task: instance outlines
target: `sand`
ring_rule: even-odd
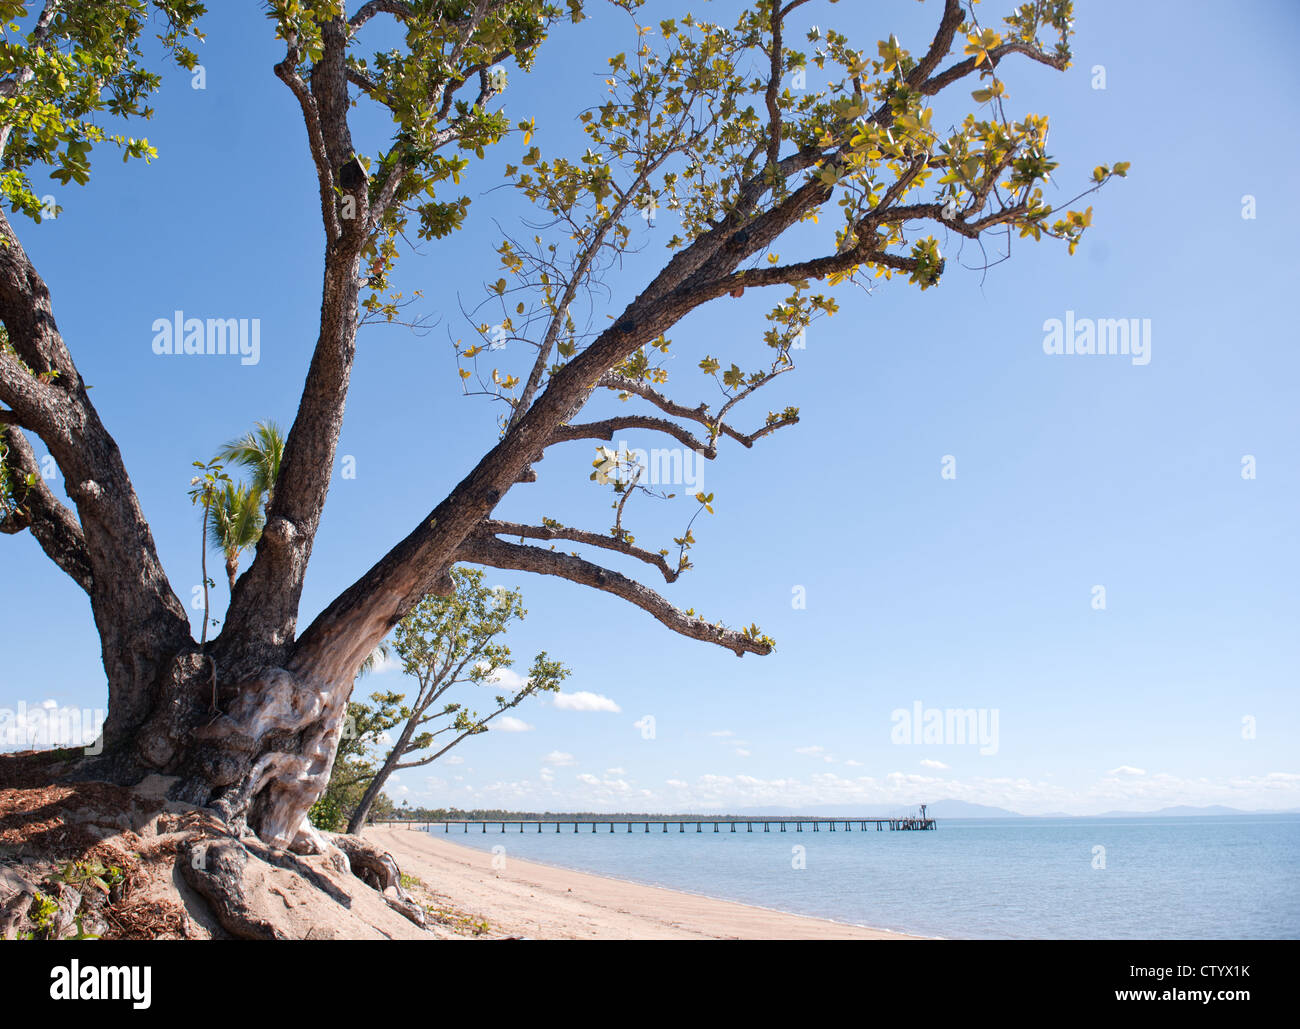
[[[370,827],[363,832],[366,839],[390,852],[403,872],[418,878],[439,901],[488,923],[488,936],[552,939],[915,939],[902,934],[791,914],[584,873],[509,857],[502,871],[492,869],[492,854],[445,840],[415,829]]]

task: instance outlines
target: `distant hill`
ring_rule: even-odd
[[[1294,810],[1251,811],[1218,805],[1200,807],[1181,805],[1146,811],[1110,811],[1095,815],[1075,815],[1064,812],[1053,812],[1030,816],[1004,808],[974,803],[952,798],[943,798],[927,804],[927,814],[938,819],[1015,818],[1035,817],[1042,818],[1109,818],[1227,816],[1300,813]],[[757,807],[741,809],[739,815],[768,815],[841,817],[868,816],[898,816],[917,813],[919,805],[838,804],[834,805],[815,805],[799,808],[785,806]]]
[[[1297,812],[1275,810],[1251,811],[1218,805],[1199,807],[1182,805],[1147,811],[1110,811],[1091,817],[1177,817],[1267,814],[1291,814]]]

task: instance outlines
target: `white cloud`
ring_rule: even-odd
[[[1265,774],[1185,779],[1164,773],[1104,776],[1068,787],[1043,780],[1044,775],[955,778],[945,770],[897,771],[881,776],[838,774],[835,769],[822,769],[801,777],[760,778],[756,776],[706,774],[687,780],[676,774],[651,791],[635,788],[610,769],[601,777],[580,778],[573,773],[560,777],[548,766],[530,781],[496,782],[477,788],[474,806],[575,810],[662,810],[714,812],[743,808],[800,808],[823,804],[850,805],[871,816],[914,810],[918,804],[949,798],[1008,808],[1028,815],[1059,811],[1090,815],[1109,810],[1146,811],[1168,806],[1222,804],[1247,810],[1300,808],[1300,771],[1277,770]],[[418,800],[437,805],[445,791],[436,794],[420,792]],[[452,789],[469,791],[458,781]]]
[[[378,652],[374,653],[374,661],[368,674],[372,675],[388,674],[395,672],[399,673],[403,671],[404,661],[390,648],[389,653],[383,654]]]
[[[734,736],[734,731],[727,729],[721,730],[711,732],[710,735],[716,737],[729,737]]]
[[[621,712],[621,707],[610,698],[587,691],[580,691],[573,693],[556,693],[554,700],[554,706],[560,710],[581,711],[593,711],[617,713]]]
[[[947,770],[951,767],[942,762],[931,759],[924,759],[919,762],[922,767],[938,770]]]
[[[607,768],[605,774],[615,776],[624,776],[627,774],[625,769],[621,767]]]
[[[818,745],[808,746],[795,748],[795,753],[807,756],[822,756],[825,752],[825,748]]]
[[[569,766],[576,763],[574,756],[570,753],[558,751],[552,751],[543,758],[545,764],[557,766]]]
[[[1142,776],[1146,775],[1146,771],[1143,769],[1125,765],[1107,771],[1107,775]]]
[[[521,689],[527,682],[526,678],[509,668],[503,667],[498,669],[484,681],[494,685],[503,686],[515,691]],[[478,668],[483,669],[487,667],[484,662],[480,662]]]
[[[747,757],[751,756],[751,752],[748,750],[738,746],[735,750],[735,755],[741,757]]]
[[[505,732],[524,732],[531,731],[536,727],[526,722],[512,716],[502,716],[493,720],[492,728]]]
[[[444,763],[450,765],[460,765],[464,763],[464,758],[454,755],[444,759]]]

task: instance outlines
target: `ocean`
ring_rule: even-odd
[[[1248,815],[1189,817],[940,819],[937,831],[915,832],[810,831],[745,831],[745,826],[696,829],[625,827],[536,832],[473,826],[467,834],[435,824],[431,831],[447,840],[485,850],[503,846],[507,862],[513,857],[780,910],[924,936],[951,938],[1252,939],[1300,937],[1300,815]]]

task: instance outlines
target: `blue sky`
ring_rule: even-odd
[[[1297,9],[1281,1],[1224,4],[1080,3],[1071,71],[1005,64],[1011,111],[1049,113],[1061,201],[1100,163],[1132,161],[1131,173],[1094,197],[1095,223],[1073,258],[1058,244],[1016,242],[1009,260],[981,273],[978,253],[941,239],[950,266],[940,286],[922,293],[898,279],[867,294],[842,291],[840,314],[812,326],[796,369],[758,397],[748,419],[798,403],[803,420],[747,451],[734,447],[704,470],[717,512],[696,523],[695,569],[666,591],[675,602],[737,625],[756,621],[779,645],[769,658],[743,658],[669,633],[641,611],[569,583],[489,571],[489,580],[522,587],[530,615],[509,640],[523,668],[539,648],[573,667],[562,702],[532,701],[515,713],[528,729],[484,735],[388,791],[411,804],[641,810],[856,804],[869,813],[951,796],[1031,813],[1221,803],[1248,808],[1300,808],[1297,512],[1300,490],[1294,179]],[[48,186],[64,213],[17,230],[52,290],[58,322],[125,456],[173,583],[184,600],[199,581],[198,520],[185,495],[192,462],[263,417],[289,424],[315,336],[322,248],[314,181],[297,108],[270,68],[282,55],[257,4],[217,3],[206,22],[205,89],[171,72],[147,132],[161,156],[148,168],[100,155],[89,187]],[[398,278],[440,322],[423,337],[397,327],[364,328],[339,457],[355,457],[356,479],[336,477],[306,587],[301,626],[423,517],[495,439],[494,407],[460,393],[450,338],[470,335],[461,313],[499,273],[493,249],[526,209],[494,185],[519,144],[507,141],[471,170],[464,189],[474,200],[467,229],[402,261]],[[0,703],[102,708],[106,689],[85,596],[25,536],[0,540],[7,651]],[[631,46],[626,20],[604,13],[554,33],[531,76],[513,74],[503,100],[511,117],[536,117],[542,149],[574,148],[574,113],[600,96],[604,57]],[[706,352],[743,363],[762,349],[763,314],[780,295],[750,293],[696,312],[674,332],[674,395],[693,404],[712,397],[695,365]],[[588,481],[590,447],[560,448],[498,508],[501,517],[609,526],[608,495]],[[179,309],[193,316],[261,319],[261,363],[154,356],[151,324]],[[865,49],[893,32],[914,51],[929,43],[940,5],[893,2],[809,6],[802,22],[838,27]],[[1151,360],[1043,353],[1044,321],[1077,317],[1151,319]],[[897,710],[996,712],[996,748],[950,742],[898,743]],[[609,281],[612,314],[646,282],[671,230],[665,219],[646,231],[647,250]],[[639,543],[667,544],[691,513],[684,500],[632,512]],[[361,116],[356,142],[373,150],[384,125]],[[389,670],[359,688],[396,688],[401,675]],[[694,3],[699,13],[722,18],[735,5]],[[655,19],[689,9],[651,0]],[[652,740],[633,723],[654,716]]]

